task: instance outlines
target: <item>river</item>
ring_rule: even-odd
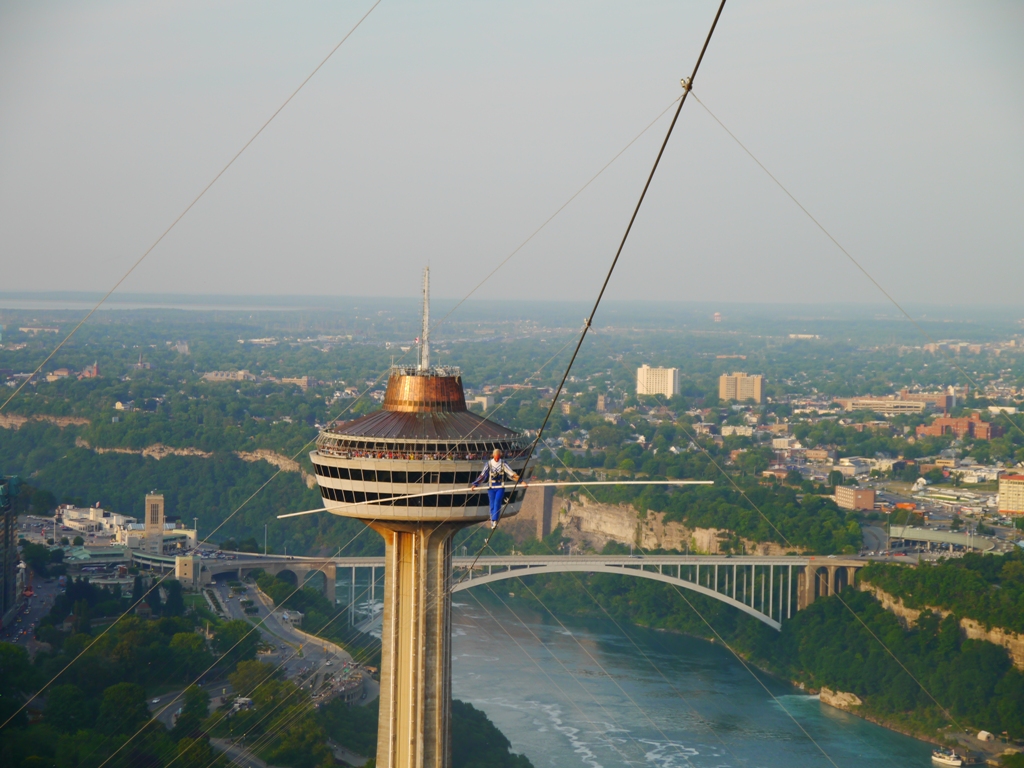
[[[779,681],[761,676],[777,702],[724,647],[697,639],[625,626],[632,643],[609,621],[564,621],[566,628],[513,600],[507,606],[487,601],[484,608],[467,592],[456,601],[453,612],[453,695],[483,710],[511,741],[513,750],[527,755],[536,768],[584,766],[590,768],[616,768],[623,766],[718,768],[797,768],[832,765],[822,751],[840,768],[856,766],[930,766],[930,746],[829,707]]]

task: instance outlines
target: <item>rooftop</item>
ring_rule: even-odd
[[[393,369],[389,378],[382,409],[378,412],[326,428],[320,437],[424,441],[462,441],[469,440],[492,441],[513,441],[521,437],[520,433],[468,411],[466,406],[461,373],[456,369],[434,367],[424,371],[412,369]]]

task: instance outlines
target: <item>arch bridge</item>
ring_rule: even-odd
[[[551,573],[600,573],[648,579],[672,585],[719,600],[779,630],[783,621],[812,603],[816,597],[830,595],[854,584],[856,570],[866,565],[865,561],[830,557],[649,555],[633,556],[582,555],[578,556],[502,556],[480,557],[474,569],[454,588],[454,592],[504,580]],[[474,558],[455,557],[452,570],[465,573]]]
[[[828,596],[854,584],[856,571],[868,564],[862,560],[823,556],[605,555],[569,555],[533,556],[512,555],[506,556],[453,556],[453,571],[457,582],[452,592],[510,579],[554,573],[598,573],[647,579],[675,586],[716,599],[747,614],[778,630],[783,622],[821,596]],[[201,583],[207,583],[220,574],[230,574],[241,579],[258,568],[275,575],[290,571],[301,584],[323,572],[322,594],[333,604],[341,602],[350,608],[361,602],[375,602],[385,563],[383,557],[322,558],[226,552],[226,559],[204,558],[201,563]],[[138,564],[160,569],[173,569],[175,558],[135,552],[132,557]],[[359,580],[365,586],[357,589],[357,576],[361,572],[365,578]],[[351,622],[355,612],[349,611]]]

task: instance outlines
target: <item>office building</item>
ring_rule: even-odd
[[[675,368],[653,368],[644,363],[637,371],[637,386],[636,391],[637,395],[646,395],[650,396],[657,395],[668,397],[679,394],[680,390],[680,383],[679,370]]]
[[[6,627],[16,616],[22,601],[22,586],[19,581],[17,516],[13,509],[14,484],[9,478],[0,477],[0,626]]]
[[[1020,515],[1024,514],[1024,475],[1004,475],[999,478],[998,508],[1000,513]]]
[[[750,400],[760,404],[764,403],[764,377],[760,375],[753,375],[749,376],[745,373],[735,371],[732,375],[724,374],[719,378],[719,400],[728,401],[744,402]]]
[[[969,437],[982,440],[989,440],[1001,436],[1003,431],[999,426],[983,421],[978,413],[973,413],[969,417],[963,418],[939,417],[933,420],[930,425],[921,425],[916,428],[916,436],[941,436],[950,434],[958,438]]]
[[[928,403],[924,400],[906,400],[890,397],[875,397],[868,396],[864,397],[836,399],[847,411],[867,411],[882,414],[888,416],[893,416],[901,414],[915,414],[922,413],[928,408]]]
[[[875,491],[867,489],[860,489],[842,485],[838,485],[835,489],[835,499],[836,503],[841,509],[854,510],[873,510],[875,502]]]

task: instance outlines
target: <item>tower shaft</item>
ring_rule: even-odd
[[[401,524],[372,522],[371,526],[385,538],[387,575],[384,600],[380,702],[376,764],[381,768],[448,768],[451,763],[450,725],[451,687],[451,539],[462,523],[415,523]]]

